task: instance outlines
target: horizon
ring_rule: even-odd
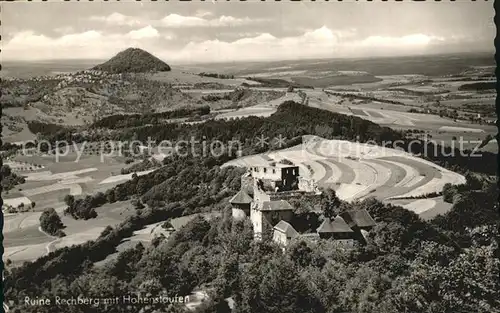
[[[393,56],[389,55],[358,57],[335,57],[313,58],[269,59],[252,60],[217,61],[200,63],[181,63],[177,62],[173,63],[168,60],[160,59],[170,65],[190,65],[194,66],[199,65],[223,65],[237,63],[235,64],[253,63],[258,64],[262,63],[296,61],[306,62],[313,61],[336,61],[334,60],[360,61],[386,59],[394,58],[397,59],[412,58],[416,57],[420,58],[433,57],[460,56],[481,56],[489,54],[492,54],[492,63],[494,63],[494,51],[484,51],[470,52],[466,51],[466,52],[432,53],[426,54],[413,54]],[[72,59],[68,58],[64,59],[57,58],[53,59],[44,59],[22,60],[17,59],[7,60],[1,60],[4,65],[9,63],[12,64],[35,63],[41,64],[45,63],[49,64],[57,62],[76,62],[101,64],[96,62],[106,62],[117,54],[115,54],[108,58],[92,59],[76,58]],[[149,52],[149,51],[139,48],[140,49]]]

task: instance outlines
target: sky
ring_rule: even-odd
[[[259,2],[102,2],[11,2],[3,3],[1,13],[2,51],[1,56],[4,61],[74,59],[108,59],[118,52],[129,47],[141,48],[168,62],[176,64],[301,59],[394,56],[466,52],[493,52],[495,32],[493,2],[473,2],[469,1],[449,2]]]

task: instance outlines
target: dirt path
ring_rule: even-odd
[[[55,239],[53,240],[47,244],[45,248],[46,248],[47,253],[45,254],[48,254],[54,250],[52,250],[50,249],[54,246],[53,245],[61,241],[61,238],[54,236],[51,235],[42,230],[40,225],[40,227],[38,227],[38,230],[45,235],[50,238]]]

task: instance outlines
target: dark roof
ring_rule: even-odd
[[[360,210],[354,210],[343,212],[341,215],[347,223],[350,226],[367,227],[371,227],[376,225],[376,223],[370,215],[366,210],[367,209],[362,209]]]
[[[229,202],[232,204],[248,204],[252,202],[253,200],[244,190],[240,190],[236,195],[231,198]]]
[[[294,238],[298,236],[299,234],[289,223],[283,220],[281,220],[275,227],[274,225],[274,229],[286,234],[287,237]]]
[[[264,201],[262,204],[261,210],[264,211],[278,211],[289,210],[293,210],[293,208],[287,201],[283,200],[275,200],[273,201]]]
[[[342,217],[338,216],[332,221],[328,218],[325,218],[321,225],[317,228],[317,232],[320,233],[341,233],[354,232],[344,220]]]

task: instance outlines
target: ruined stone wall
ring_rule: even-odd
[[[251,176],[249,172],[248,172],[241,176],[241,190],[243,190],[249,194],[249,195],[253,195],[254,191],[254,180],[252,176]]]
[[[299,191],[278,192],[274,193],[268,193],[268,195],[271,201],[280,200],[285,200],[287,201],[294,198],[305,196],[314,196],[318,194],[314,192],[309,192],[301,190]]]
[[[253,185],[253,192],[254,202],[258,205],[265,201],[270,201],[270,199],[269,195],[259,188],[257,184],[257,180],[254,180]]]
[[[299,177],[299,183],[298,185],[300,190],[307,192],[312,192],[316,193],[319,192],[319,189],[315,181],[316,180],[304,178],[303,177]]]

